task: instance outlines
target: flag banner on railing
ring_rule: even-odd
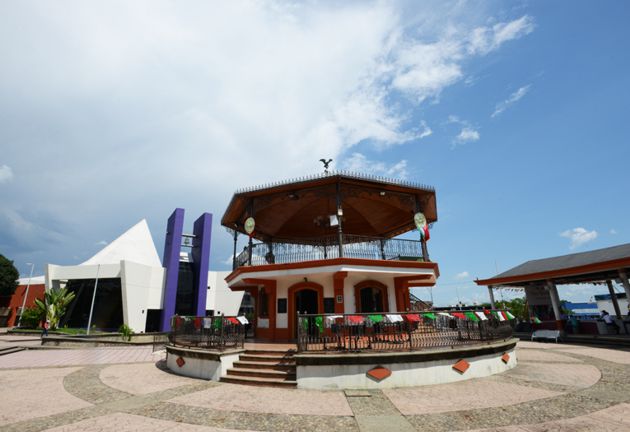
[[[206,329],[210,329],[212,325],[212,318],[204,318],[203,321],[203,328]]]
[[[435,314],[430,312],[428,313],[422,313],[423,317],[428,318],[432,320],[435,320],[437,318]]]
[[[335,322],[335,321],[339,319],[343,319],[343,315],[332,315],[330,316],[326,316],[326,318],[325,322],[326,328],[330,328]]]
[[[383,315],[368,315],[369,320],[373,323],[379,323],[383,321],[384,319]]]
[[[451,312],[451,315],[457,318],[461,319],[465,319],[467,317],[461,312]]]
[[[534,316],[530,318],[535,324],[539,324],[543,322],[538,318],[539,317]]]
[[[199,330],[201,328],[202,320],[200,317],[195,317],[193,321],[195,329]]]
[[[477,311],[475,313],[480,320],[484,321],[488,320],[484,312]]]
[[[505,314],[506,314],[508,319],[510,320],[515,319],[515,316],[511,313],[508,311],[506,311]]]
[[[351,315],[347,316],[347,319],[350,324],[356,325],[361,324],[364,322],[364,318],[362,316],[356,315]]]
[[[479,320],[479,319],[474,312],[470,311],[468,311],[464,312],[464,314],[468,319],[474,322],[478,322]]]
[[[420,322],[421,320],[421,319],[418,314],[408,314],[410,313],[406,314],[405,313],[404,317],[407,321],[412,322]]]
[[[240,316],[236,318],[239,322],[243,325],[249,324],[249,322],[246,317],[242,316]]]
[[[317,316],[314,321],[315,323],[315,325],[318,329],[320,334],[323,333],[324,329],[324,321],[322,316]]]
[[[240,323],[240,321],[233,317],[229,317],[227,318],[228,322],[229,322],[233,324],[239,325]]]
[[[493,315],[500,321],[504,321],[506,320],[502,313],[499,311],[492,311]]]
[[[386,317],[387,321],[391,323],[393,323],[402,322],[403,320],[402,316],[398,314],[387,314]]]
[[[447,317],[451,317],[452,316],[448,313],[442,312],[438,312],[438,316],[439,315]]]

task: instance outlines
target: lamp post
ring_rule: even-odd
[[[100,269],[100,265],[99,263],[97,267],[96,276],[94,290],[91,305],[88,323],[87,329],[86,330],[86,334],[89,335],[90,334],[90,330],[93,312],[97,288]]]
[[[29,277],[22,305],[18,322],[18,327],[22,326],[21,325],[21,321],[26,302],[29,290],[32,277],[34,268],[34,263],[26,263],[27,265],[31,265],[31,268]]]

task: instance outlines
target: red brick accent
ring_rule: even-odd
[[[462,359],[455,363],[452,368],[461,374],[463,374],[467,371],[470,366],[469,362],[465,361],[467,360]]]
[[[387,378],[392,374],[391,370],[381,366],[377,366],[366,373],[367,376],[373,379],[378,382],[379,382]]]
[[[505,352],[501,358],[502,361],[506,364],[508,363],[510,358],[509,354],[506,353]]]
[[[179,356],[176,361],[177,364],[180,368],[184,366],[186,362],[185,361],[183,357]]]

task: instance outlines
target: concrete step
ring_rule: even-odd
[[[250,354],[244,353],[239,356],[239,360],[243,361],[260,362],[274,363],[291,364],[295,364],[295,360],[290,356],[282,356],[263,354]]]
[[[262,362],[246,361],[235,361],[233,365],[234,368],[257,369],[275,370],[284,371],[288,371],[295,370],[296,367],[294,363],[293,364],[281,363]]]
[[[231,368],[227,370],[227,376],[232,376],[260,378],[274,378],[288,380],[296,380],[296,375],[295,370],[291,371],[283,371],[263,369]]]
[[[5,347],[0,349],[0,356],[2,355],[6,355],[21,351],[26,349],[25,347],[15,346],[8,346],[10,347]]]
[[[238,376],[240,377],[232,376],[225,376],[221,378],[221,382],[236,384],[240,384],[258,386],[276,387],[291,388],[296,388],[298,383],[294,380],[288,380],[277,378],[268,378],[252,377]]]
[[[296,355],[296,351],[292,350],[285,351],[277,350],[246,350],[244,354],[247,355],[265,355],[269,356],[288,357],[292,357],[295,353]]]

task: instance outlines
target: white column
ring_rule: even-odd
[[[561,318],[562,317],[561,312],[560,301],[556,285],[552,280],[547,280],[546,284],[549,292],[556,321],[557,329],[563,332],[563,328]]]
[[[493,309],[495,309],[495,300],[492,286],[488,286],[489,297],[492,310]]]
[[[627,314],[630,315],[630,283],[628,279],[628,277],[625,271],[626,270],[620,269],[619,271],[619,275],[625,291],[626,295],[626,299],[629,305],[629,310],[628,308]]]

